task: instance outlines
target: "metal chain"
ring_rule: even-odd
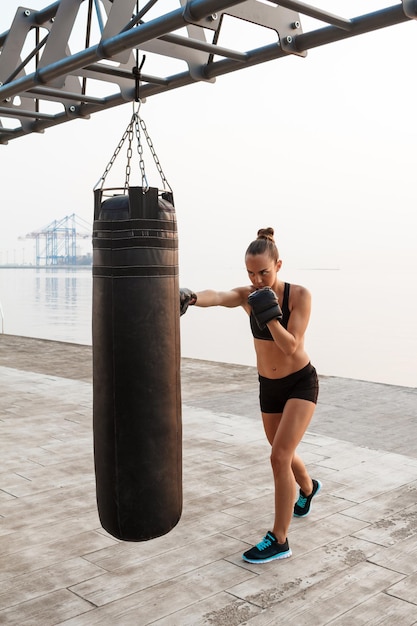
[[[142,141],[141,140],[141,129],[142,129],[159,174],[163,183],[164,189],[168,188],[172,193],[172,189],[163,171],[145,123],[138,114],[138,110],[134,112],[130,121],[109,162],[106,167],[101,177],[94,187],[95,191],[99,186],[102,188],[106,178],[128,137],[127,160],[124,189],[127,190],[129,186],[131,171],[131,161],[133,153],[132,144],[134,131],[134,127],[137,140],[137,150],[139,157],[139,164],[142,182],[142,186],[145,191],[149,190],[149,185],[146,175]]]
[[[142,128],[144,134],[151,153],[160,176],[163,183],[164,189],[168,188],[172,193],[172,189],[168,182],[168,181],[163,171],[158,157],[155,151],[153,144],[146,127],[144,120],[140,118],[138,114],[136,114],[141,128]],[[137,127],[138,143],[140,143],[139,130]]]
[[[143,146],[141,140],[140,130],[139,123],[140,119],[138,114],[136,111],[133,115],[135,122],[135,126],[137,142],[137,150],[139,157],[139,165],[141,173],[142,181],[142,188],[148,191],[149,187],[146,175],[144,158],[143,157]]]
[[[128,127],[128,139],[127,160],[125,176],[125,183],[124,188],[127,193],[129,185],[131,170],[131,159],[133,152],[132,148],[133,134],[133,117]]]
[[[98,187],[101,182],[101,188],[102,188],[106,178],[116,159],[122,148],[125,141],[128,136],[132,126],[132,120],[131,120],[114,152],[114,153],[106,167],[102,175],[94,187],[94,190],[98,188]]]

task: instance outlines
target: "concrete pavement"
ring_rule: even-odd
[[[292,558],[259,566],[242,562],[241,553],[262,538],[272,523],[273,488],[268,449],[259,416],[255,368],[186,359],[182,359],[184,502],[183,515],[177,527],[163,537],[144,543],[120,542],[101,529],[96,511],[91,429],[92,413],[91,347],[0,335],[0,624],[33,625],[207,626],[328,625],[417,624],[417,389],[323,376],[317,413],[299,449],[313,477],[320,478],[324,487],[307,519],[294,519],[289,534]]]

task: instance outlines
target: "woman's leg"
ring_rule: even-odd
[[[311,493],[313,487],[312,480],[306,469],[305,465],[300,456],[296,453],[294,453],[291,465],[295,480],[303,492],[308,495]],[[272,447],[282,414],[265,414],[262,415],[263,419],[264,428],[267,439]]]
[[[292,470],[296,481],[299,486],[303,492],[307,495],[311,493],[313,489],[313,485],[312,480],[306,468],[304,463],[299,455],[296,452],[293,457],[292,464]]]
[[[295,479],[299,479],[307,490],[311,491],[311,482],[306,486],[308,476],[303,463],[295,451],[303,436],[312,418],[315,408],[315,404],[309,401],[297,399],[289,399],[286,404],[282,414],[262,414],[265,432],[272,446],[271,455],[271,462],[273,471],[275,487],[275,519],[273,531],[279,543],[284,543],[287,537],[288,530],[292,517],[295,498]]]

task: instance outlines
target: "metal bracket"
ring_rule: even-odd
[[[2,84],[6,83],[15,71],[22,61],[20,54],[29,32],[34,26],[34,13],[29,9],[20,6],[17,11],[9,31],[5,40],[0,58],[0,80]],[[25,73],[22,69],[17,75],[18,77]]]
[[[187,6],[184,16],[187,21],[193,24],[209,29],[217,31],[217,41],[219,41],[219,37],[222,21],[222,16],[226,15],[252,23],[273,30],[277,33],[280,45],[283,51],[289,54],[294,54],[303,57],[307,55],[307,51],[298,51],[296,45],[296,36],[303,33],[299,13],[280,6],[274,6],[266,4],[257,0],[246,0],[246,1],[211,15],[196,22]]]
[[[100,43],[117,35],[124,29],[131,19],[134,11],[136,0],[125,0],[111,3],[110,0],[105,0],[104,6],[107,16],[107,20],[103,30]],[[132,63],[133,56],[130,48],[112,57],[112,60],[121,64]]]
[[[51,30],[42,55],[38,64],[38,69],[39,75],[42,76],[42,69],[56,63],[62,59],[71,55],[68,45],[68,41],[72,31],[81,3],[85,0],[61,0],[58,10],[54,19],[53,27]],[[59,88],[64,86],[65,82],[65,76],[61,76],[49,82],[49,86]]]
[[[44,21],[38,19],[39,13],[28,8],[20,7],[17,11],[10,30],[6,38],[0,57],[0,84],[8,84],[11,76],[15,79],[26,76],[26,71],[24,66],[16,73],[16,68],[22,66],[21,52],[31,30],[43,28],[49,33],[43,50],[42,61],[48,49],[50,55],[52,49],[54,58],[60,58],[62,47],[57,49],[51,48],[51,31],[53,22],[49,17]],[[43,129],[37,129],[33,121],[50,119],[51,115],[39,111],[37,99],[23,92],[19,97],[8,97],[1,104],[1,114],[15,117],[20,120],[24,132],[43,132]],[[62,106],[62,110],[68,119],[77,117],[77,108],[74,104],[73,99],[66,99],[66,90],[60,90],[59,102]],[[79,93],[78,104],[81,100],[81,86],[79,80],[73,76],[64,76],[58,87],[65,87],[68,92]],[[56,97],[46,95],[43,99],[57,102]],[[71,53],[66,46],[65,51],[67,56]]]

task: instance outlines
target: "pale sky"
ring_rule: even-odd
[[[292,57],[273,61],[218,78],[214,84],[196,84],[149,98],[140,108],[166,175],[174,191],[180,240],[181,274],[185,281],[200,266],[212,271],[243,266],[243,253],[259,227],[274,226],[278,245],[286,263],[296,267],[343,267],[347,265],[398,263],[417,265],[415,212],[417,196],[415,166],[417,135],[415,120],[417,24],[410,22],[309,51],[306,58]],[[73,212],[91,223],[93,212],[93,190],[131,118],[132,104],[94,115],[88,120],[78,120],[0,145],[2,208],[0,220],[0,253],[21,262],[22,246],[27,257],[33,253],[34,241],[17,239]],[[327,2],[330,11],[350,18],[361,4],[363,13],[396,3],[372,2],[345,2]],[[0,12],[0,33],[8,29],[20,1],[8,0]],[[109,184],[123,184],[125,162],[123,154],[110,177]],[[145,152],[149,183],[160,184],[150,155]],[[32,0],[30,7],[36,9],[49,5],[48,0]],[[133,184],[140,184],[139,167]]]

